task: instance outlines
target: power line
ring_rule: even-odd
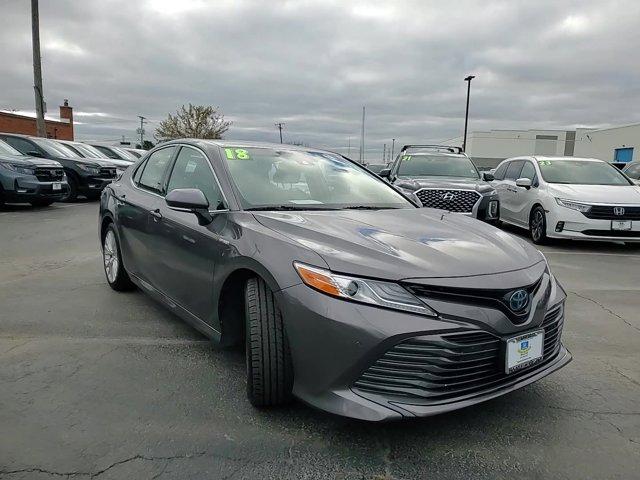
[[[141,116],[139,114],[138,118],[140,119],[140,126],[137,133],[139,133],[140,137],[140,148],[143,148],[144,142],[144,125],[146,118],[147,117]]]
[[[282,131],[285,124],[286,123],[280,122],[279,123],[275,123],[275,125],[278,129],[279,131],[280,141],[281,145],[283,142]]]

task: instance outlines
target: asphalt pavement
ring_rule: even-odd
[[[563,339],[575,358],[569,366],[533,385],[486,403],[438,417],[373,425],[320,412],[298,402],[285,408],[258,410],[251,407],[245,397],[244,357],[240,351],[216,349],[201,335],[140,292],[120,294],[111,290],[104,279],[97,235],[97,203],[57,204],[47,208],[9,207],[0,213],[0,479],[109,479],[403,479],[640,479],[640,247],[608,244],[561,243],[543,249],[555,273],[569,294]]]

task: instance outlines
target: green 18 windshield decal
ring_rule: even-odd
[[[230,147],[232,148],[225,148],[226,158],[230,160],[234,160],[236,159],[243,160],[247,160],[251,159],[248,151],[244,149]]]

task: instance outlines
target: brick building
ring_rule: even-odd
[[[60,120],[45,119],[46,131],[47,137],[65,140],[74,140],[73,108],[68,103],[66,98],[63,104],[59,108],[59,114]],[[16,133],[30,135],[36,135],[36,121],[35,117],[21,115],[10,112],[0,111],[0,132],[11,133]]]

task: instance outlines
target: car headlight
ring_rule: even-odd
[[[35,170],[31,168],[25,167],[18,165],[10,163],[0,162],[0,165],[10,170],[14,171],[18,173],[29,175],[33,175],[35,174]]]
[[[88,173],[93,174],[98,174],[100,170],[99,169],[99,168],[94,166],[82,164],[80,164],[79,162],[78,167]]]
[[[555,198],[557,204],[564,207],[582,212],[588,212],[592,207],[589,205],[569,200],[559,198]]]
[[[397,283],[373,280],[334,274],[328,270],[303,264],[295,261],[294,266],[303,282],[307,285],[328,295],[363,303],[430,316],[437,316],[436,312],[407,290]]]

